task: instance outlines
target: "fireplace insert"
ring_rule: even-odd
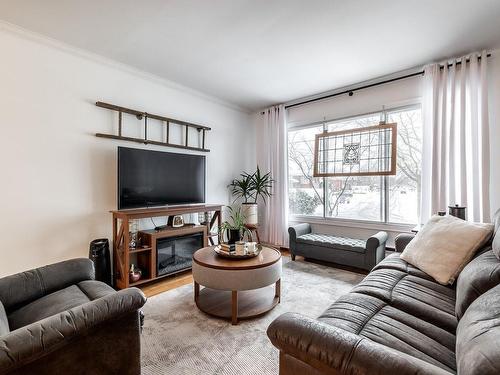
[[[156,250],[157,248],[157,276],[173,274],[183,270],[191,268],[192,264],[192,256],[195,251],[203,247],[203,234],[201,233],[192,234],[183,236],[157,239]]]

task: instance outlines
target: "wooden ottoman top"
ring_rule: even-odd
[[[217,255],[214,250],[214,245],[197,250],[193,256],[193,261],[202,266],[210,268],[226,270],[241,270],[256,269],[266,267],[278,262],[281,258],[281,253],[275,249],[267,247],[263,247],[259,255],[255,257],[247,259],[233,259],[223,258]]]

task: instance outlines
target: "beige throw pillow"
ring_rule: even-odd
[[[493,229],[493,224],[471,223],[452,216],[439,216],[435,215],[424,226],[407,246],[401,255],[402,259],[417,267],[431,276],[437,281],[443,285],[452,284],[461,271],[471,259],[475,253],[491,236]]]

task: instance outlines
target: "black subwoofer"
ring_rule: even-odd
[[[89,252],[89,259],[93,260],[95,271],[95,279],[103,282],[111,286],[112,286],[111,270],[110,255],[109,243],[108,239],[96,239],[91,242]]]

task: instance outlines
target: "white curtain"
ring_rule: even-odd
[[[430,216],[438,211],[448,211],[448,205],[460,204],[467,207],[467,220],[478,222],[486,222],[490,220],[489,183],[489,139],[487,77],[487,59],[486,52],[459,58],[452,63],[451,67],[432,64],[425,67],[424,74],[423,125],[422,191],[421,208],[421,222],[425,223]]]
[[[288,235],[287,231],[288,219],[288,199],[287,176],[287,144],[286,111],[283,105],[279,105],[267,109],[262,116],[262,122],[258,132],[257,145],[257,161],[262,173],[270,172],[274,182],[272,191],[273,195],[267,199],[265,205],[260,204],[261,216],[259,230],[262,236],[262,240],[272,244],[286,247],[288,244]]]

